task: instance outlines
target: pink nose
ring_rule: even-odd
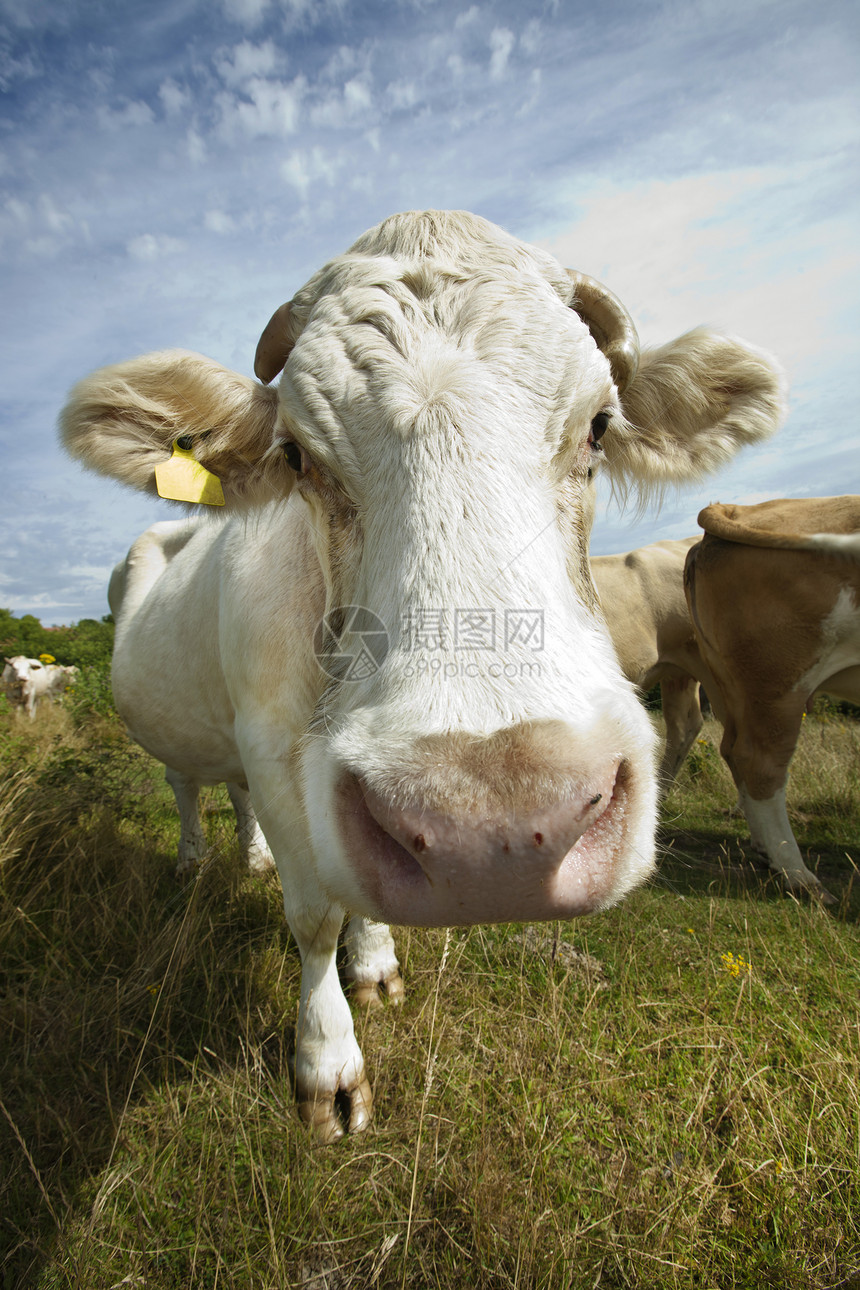
[[[375,912],[387,921],[415,925],[453,925],[480,922],[524,921],[568,917],[589,912],[608,902],[624,827],[625,777],[616,761],[584,788],[559,800],[516,815],[489,811],[448,815],[441,811],[394,805],[356,778],[341,782],[341,818],[351,839],[350,856]]]
[[[478,817],[454,819],[438,811],[394,808],[370,790],[364,789],[365,803],[372,816],[419,864],[431,882],[447,876],[451,866],[484,866],[507,855],[512,866],[523,862],[532,868],[552,870],[602,813],[604,793],[596,792],[587,800],[580,796],[557,803],[520,818]]]

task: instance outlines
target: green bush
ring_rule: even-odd
[[[66,693],[65,704],[71,715],[74,724],[79,727],[95,716],[109,718],[115,715],[111,686],[111,671],[109,662],[81,667],[74,683]]]
[[[43,626],[35,616],[27,614],[18,619],[8,609],[0,608],[0,650],[5,657],[20,655],[34,658],[47,653],[58,663],[67,666],[85,667],[95,665],[104,666],[110,663],[113,648],[114,626],[112,615],[107,615],[102,620],[84,619],[73,625],[48,628]]]

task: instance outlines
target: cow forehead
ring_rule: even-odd
[[[326,288],[308,310],[305,325],[288,360],[279,388],[283,415],[320,432],[334,451],[348,456],[365,428],[378,444],[382,426],[408,437],[431,407],[465,429],[470,421],[479,426],[493,418],[497,437],[504,438],[504,411],[523,436],[530,421],[555,452],[572,405],[582,404],[584,416],[591,417],[612,394],[609,366],[581,319],[567,307],[546,279],[505,269],[466,279],[449,271],[432,275],[425,264],[419,285],[412,274],[376,260],[353,275],[339,275],[336,290]]]
[[[522,266],[501,263],[477,272],[463,272],[458,265],[425,261],[399,261],[386,257],[365,258],[348,255],[332,262],[298,294],[292,305],[305,325],[342,330],[363,324],[374,327],[397,349],[406,354],[430,332],[451,336],[461,342],[494,335],[502,318],[522,324],[510,337],[510,343],[522,342],[522,332],[572,330],[585,325],[567,308],[567,298],[538,270],[524,272]]]
[[[9,666],[13,668],[18,677],[23,679],[29,672],[43,670],[43,666],[40,661],[27,658],[23,656],[17,656],[7,661]]]

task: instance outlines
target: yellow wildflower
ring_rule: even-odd
[[[751,964],[745,961],[742,956],[736,956],[730,951],[720,955],[725,970],[731,975],[736,978],[742,973],[751,974]]]
[[[41,653],[39,656],[39,660],[46,665],[53,664],[55,661],[55,657],[48,653]]]

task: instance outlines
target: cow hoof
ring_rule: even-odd
[[[367,1128],[372,1118],[373,1104],[371,1088],[366,1078],[362,1078],[351,1090],[338,1090],[334,1095],[300,1100],[298,1105],[301,1118],[310,1128],[315,1138],[323,1145],[328,1145],[340,1140],[346,1132],[357,1133]]]
[[[380,983],[380,987],[391,1004],[400,1005],[403,1003],[405,996],[405,988],[402,978],[399,973],[395,972],[388,978]]]
[[[371,1009],[376,1009],[382,1007],[384,997],[392,1004],[401,1005],[405,994],[403,981],[399,973],[394,972],[390,977],[375,981],[357,981],[353,984],[351,997],[356,1006]]]
[[[826,907],[835,906],[839,902],[820,882],[814,875],[810,874],[807,881],[796,881],[788,883],[788,889],[795,896],[807,895],[809,899]]]

